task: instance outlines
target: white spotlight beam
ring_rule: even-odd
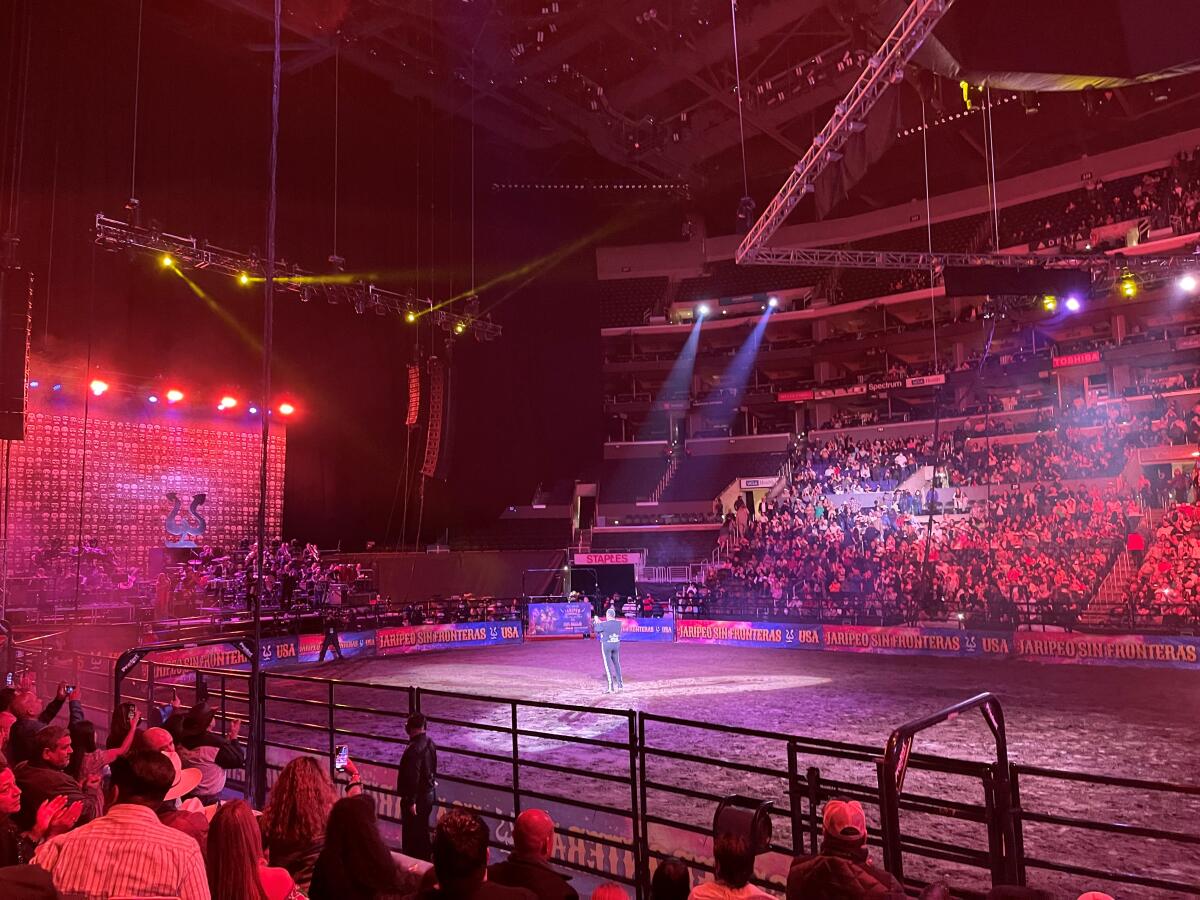
[[[756,262],[765,245],[782,225],[803,195],[813,191],[816,180],[838,153],[852,134],[862,130],[867,115],[885,91],[894,83],[903,78],[903,69],[950,6],[954,0],[912,0],[879,49],[871,56],[858,79],[842,101],[838,103],[832,116],[739,246],[735,257],[738,263]]]

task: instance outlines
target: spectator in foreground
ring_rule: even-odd
[[[380,833],[373,802],[363,795],[343,798],[334,804],[329,817],[324,847],[314,867],[309,895],[314,900],[389,900],[410,895],[416,886],[398,868]]]
[[[81,700],[77,689],[70,699],[70,723],[68,727],[71,739],[72,749],[71,757],[65,772],[82,785],[84,789],[94,800],[97,814],[103,814],[104,800],[101,782],[103,771],[119,756],[129,751],[137,731],[138,718],[136,712],[130,727],[119,745],[110,749],[98,749],[94,723],[85,720]]]
[[[10,711],[14,718],[10,731],[7,747],[4,752],[9,764],[15,767],[33,756],[34,737],[42,727],[51,723],[65,702],[67,697],[65,684],[59,684],[55,698],[39,711],[39,701],[36,693],[31,689],[19,690],[12,697]]]
[[[11,818],[20,811],[22,792],[16,781],[13,771],[0,759],[0,868],[25,864],[31,861],[37,845],[48,837],[65,832],[75,825],[81,809],[81,803],[68,804],[67,799],[61,796],[43,802],[37,809],[33,826],[23,830]]]
[[[303,896],[286,870],[265,865],[260,828],[252,809],[244,800],[236,800],[220,806],[213,818],[209,830],[206,868],[212,900],[302,900]]]
[[[335,789],[325,769],[313,756],[301,756],[293,759],[284,767],[269,794],[261,819],[262,830],[271,865],[285,868],[302,890],[308,890],[313,874],[313,868],[323,848],[330,813],[336,799]],[[346,767],[351,779],[346,795],[353,796],[361,792],[361,780],[351,760]]]
[[[63,835],[52,838],[38,848],[33,862],[50,873],[57,889],[66,894],[76,893],[89,897],[171,897],[180,900],[211,900],[202,855],[193,839],[160,823],[155,813],[173,782],[174,772],[171,762],[162,753],[143,751],[123,755],[112,763],[108,814]]]
[[[541,900],[578,900],[578,893],[569,883],[571,877],[551,866],[555,837],[555,823],[545,810],[530,809],[524,811],[516,818],[513,835],[513,849],[506,860],[488,867],[488,881],[505,886],[527,888]]]
[[[430,820],[436,801],[437,758],[435,745],[426,733],[426,717],[420,713],[412,713],[405,722],[409,742],[402,756],[398,776],[397,792],[400,796],[402,824],[402,846],[404,854],[423,860],[431,859]]]
[[[600,885],[591,893],[591,900],[630,900],[628,891],[619,883],[610,881]]]
[[[715,837],[713,846],[716,874],[715,880],[702,882],[689,893],[689,900],[739,900],[768,896],[764,891],[749,883],[753,875],[754,855],[746,835],[731,833],[722,833]]]
[[[79,822],[88,822],[100,812],[95,795],[83,789],[80,783],[65,772],[71,758],[72,742],[68,730],[60,726],[48,725],[37,732],[32,746],[33,758],[18,765],[14,771],[16,781],[22,793],[20,811],[16,818],[17,825],[26,829],[33,827],[37,810],[44,801],[63,796],[69,804],[80,803]]]
[[[861,805],[855,801],[830,800],[826,805],[823,816],[823,839],[819,855],[798,858],[793,864],[787,877],[786,900],[834,900],[838,898],[902,898],[906,896],[902,885],[889,873],[870,864],[866,847],[867,826]]]
[[[684,861],[676,857],[670,857],[660,862],[653,874],[650,885],[650,900],[687,900],[691,889],[691,881],[690,870]]]
[[[438,822],[433,841],[432,854],[437,886],[418,893],[418,900],[536,900],[535,895],[527,889],[502,886],[486,880],[489,834],[487,827],[479,816],[471,812],[456,809],[449,812]]]
[[[227,738],[211,730],[216,714],[216,710],[204,703],[193,706],[181,722],[181,736],[176,745],[183,766],[198,768],[203,776],[196,795],[206,806],[216,802],[224,789],[226,780],[226,770],[245,768],[245,760],[236,743],[240,728],[240,722],[234,719],[230,725]]]

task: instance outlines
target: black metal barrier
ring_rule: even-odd
[[[995,884],[1024,882],[1027,871],[1040,873],[1036,883],[1063,895],[1082,886],[1135,886],[1139,896],[1200,896],[1199,785],[1178,785],[1013,764],[1006,756],[1002,713],[994,696],[981,695],[896,729],[887,748],[715,724],[624,709],[595,708],[268,671],[261,676],[266,732],[261,783],[271,783],[287,760],[303,753],[326,759],[332,776],[336,745],[348,744],[379,810],[389,844],[398,845],[400,819],[395,777],[405,744],[404,719],[415,710],[426,714],[439,750],[439,806],[469,805],[494,824],[495,846],[506,849],[512,820],[533,804],[550,810],[559,825],[559,865],[598,879],[619,881],[643,898],[653,864],[668,855],[684,855],[695,870],[709,870],[712,814],[721,798],[736,793],[775,801],[775,832],[772,845],[756,866],[756,883],[779,892],[792,857],[819,849],[822,806],[831,798],[858,800],[868,814],[870,849],[912,889],[943,875],[966,897]],[[188,667],[144,657],[115,680],[114,660],[43,649],[25,659],[45,684],[66,680],[83,685],[85,709],[102,714],[101,734],[112,702],[163,704],[175,690],[186,707],[204,690],[222,723],[250,720],[249,672]],[[974,708],[982,709],[996,742],[995,759],[983,761],[911,753],[918,732]],[[1141,853],[1138,840],[1159,847],[1159,859]],[[1098,815],[1102,800],[1113,805],[1111,818]],[[1128,820],[1139,811],[1149,816],[1145,825]],[[231,772],[230,787],[243,783]]]

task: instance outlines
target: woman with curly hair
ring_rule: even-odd
[[[323,765],[312,756],[300,756],[293,759],[284,767],[269,794],[261,819],[262,834],[271,866],[286,868],[301,889],[307,891],[311,882],[314,865],[324,845],[326,825],[336,797],[334,787]],[[353,760],[347,760],[346,771],[350,779],[346,795],[353,796],[361,793],[362,783]]]

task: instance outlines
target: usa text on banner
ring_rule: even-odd
[[[383,656],[402,654],[433,649],[442,649],[458,647],[474,647],[522,643],[522,627],[519,621],[480,623],[445,623],[441,624],[378,629],[376,636],[375,649],[376,655]]]

